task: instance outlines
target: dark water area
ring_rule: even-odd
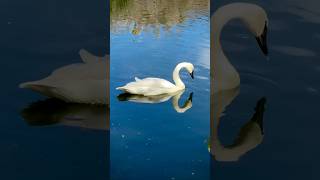
[[[1,40],[0,44],[1,50],[1,79],[3,84],[1,90],[0,153],[1,159],[0,163],[1,179],[11,180],[26,179],[40,180],[45,179],[109,179],[109,133],[106,120],[106,110],[97,110],[105,117],[94,117],[96,122],[67,119],[65,116],[71,113],[75,115],[90,115],[91,111],[98,111],[90,106],[80,107],[63,103],[56,106],[52,101],[46,101],[39,106],[33,106],[34,110],[24,111],[36,102],[47,98],[29,90],[18,88],[19,84],[26,81],[37,80],[46,77],[54,70],[63,66],[75,63],[82,63],[78,51],[83,48],[101,57],[109,51],[108,33],[108,1],[102,1],[89,2],[85,1],[34,1],[30,2],[5,0],[0,2]],[[92,119],[88,116],[84,118]]]
[[[232,97],[233,101],[227,106],[220,120],[218,135],[223,145],[231,145],[241,129],[250,119],[255,112],[254,108],[260,98],[265,97],[266,101],[263,122],[263,140],[255,148],[251,149],[236,161],[228,162],[216,160],[213,155],[211,163],[211,179],[320,179],[318,174],[320,156],[318,154],[320,145],[316,139],[319,135],[318,127],[319,123],[318,112],[320,96],[319,91],[320,87],[319,80],[319,58],[318,33],[320,29],[319,1],[307,0],[309,1],[246,1],[246,2],[258,4],[266,10],[269,18],[268,36],[269,58],[264,58],[255,39],[240,21],[232,21],[224,28],[221,38],[223,48],[230,61],[240,73],[241,83],[238,96]],[[229,1],[219,0],[211,4],[211,16],[217,8],[233,2]]]

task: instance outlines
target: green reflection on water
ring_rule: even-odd
[[[111,8],[110,6],[111,14],[111,31],[115,33],[123,30],[127,32],[130,32],[134,35],[139,35],[143,31],[152,31],[156,34],[159,34],[160,29],[169,30],[174,26],[183,23],[187,19],[194,19],[198,18],[200,14],[208,13],[209,5],[208,0],[169,0],[171,1],[156,0],[152,1],[148,0],[111,0]]]

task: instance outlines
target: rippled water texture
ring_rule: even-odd
[[[205,0],[177,0],[167,1],[130,0],[126,1],[111,1],[111,88],[110,92],[111,108],[111,179],[208,179],[210,156],[208,152],[209,118],[209,50],[210,42],[209,19],[209,3]],[[121,92],[114,89],[134,80],[134,77],[144,78],[149,77],[158,77],[166,79],[172,82],[172,72],[175,66],[182,61],[192,62],[195,67],[195,77],[193,81],[187,72],[182,70],[180,74],[186,85],[186,90],[180,95],[172,97],[159,97],[155,99],[142,99],[154,102],[160,99],[165,102],[152,104],[127,101],[123,100],[133,99],[138,97],[117,97]],[[189,108],[188,101],[192,95],[192,106],[183,113],[178,113],[176,101],[181,108],[186,103]]]

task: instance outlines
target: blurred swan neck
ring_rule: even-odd
[[[231,89],[236,87],[240,84],[240,79],[239,75],[237,71],[229,61],[224,52],[221,46],[220,36],[224,26],[230,21],[234,19],[238,19],[247,24],[251,9],[252,9],[252,5],[245,3],[234,3],[227,5],[220,8],[215,12],[211,19],[211,31],[212,29],[211,44],[212,49],[211,58],[211,75],[214,82],[213,88],[217,90]]]
[[[173,72],[173,81],[174,81],[176,86],[180,89],[184,89],[185,87],[185,85],[182,81],[180,77],[180,71],[183,67],[184,69],[184,66],[180,64],[178,64],[175,68]]]
[[[252,4],[244,3],[233,3],[226,5],[216,10],[214,14],[211,19],[211,25],[213,29],[216,33],[216,36],[220,36],[220,34],[223,28],[226,24],[232,20],[237,19],[238,19],[244,23],[245,25],[249,25],[249,19],[256,14],[256,6]]]

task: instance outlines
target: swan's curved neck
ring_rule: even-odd
[[[245,25],[248,21],[247,19],[251,16],[252,16],[251,10],[253,9],[251,4],[243,3],[234,3],[227,5],[220,8],[215,12],[211,19],[211,26],[214,32],[213,36],[214,40],[218,41],[213,43],[216,43],[219,47],[220,43],[220,35],[223,28],[228,22],[234,19],[238,19],[245,23]]]
[[[181,69],[185,67],[184,66],[180,64],[178,64],[175,68],[173,72],[173,81],[174,81],[176,86],[180,89],[184,89],[185,87],[185,85],[182,81],[180,77],[180,73],[179,75]]]
[[[229,61],[221,47],[220,37],[223,27],[230,21],[234,19],[239,19],[246,22],[248,12],[245,11],[249,8],[246,8],[244,3],[232,3],[232,4],[224,6],[216,11],[214,15],[212,16],[211,21],[211,29],[212,33],[211,38],[211,46],[212,50],[211,55],[211,72],[212,78],[214,82],[214,89],[219,90],[231,89],[237,87],[240,82],[239,74]]]

